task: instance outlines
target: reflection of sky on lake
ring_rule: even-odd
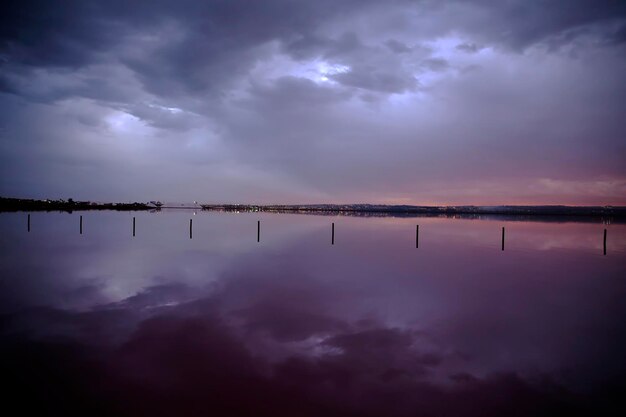
[[[515,409],[526,415],[538,410],[580,411],[611,402],[611,391],[623,386],[626,374],[626,323],[626,225],[483,221],[429,218],[411,219],[328,217],[288,215],[203,213],[168,211],[160,213],[84,212],[84,235],[78,235],[78,214],[32,213],[32,232],[26,233],[25,214],[0,214],[0,302],[3,357],[9,372],[24,374],[24,364],[41,363],[14,388],[46,393],[54,379],[64,387],[67,403],[54,403],[68,411],[104,402],[109,412],[167,414],[167,410],[185,410],[189,415],[228,409],[228,414],[287,415],[406,415],[418,409],[426,415],[496,415]],[[607,256],[602,256],[602,229],[608,227]],[[506,250],[500,251],[500,227],[506,226]],[[330,246],[330,222],[336,223],[335,246]],[[415,248],[415,223],[420,222],[420,248]],[[261,219],[261,243],[256,243],[256,220]],[[137,216],[137,237],[132,238],[132,217]],[[188,235],[189,217],[194,218],[193,240]],[[79,406],[70,399],[88,398]]]

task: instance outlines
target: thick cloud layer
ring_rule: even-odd
[[[24,1],[5,9],[0,20],[0,195],[127,200],[196,200],[218,202],[370,202],[495,204],[510,203],[626,204],[626,125],[623,121],[626,97],[626,5],[616,1],[389,1],[187,1],[168,2]]]

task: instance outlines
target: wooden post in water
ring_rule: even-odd
[[[189,226],[189,238],[192,239],[192,219],[190,219]]]
[[[419,225],[416,225],[416,239],[415,244],[416,242],[416,248],[420,247],[419,246]]]
[[[133,237],[135,237],[135,228],[136,220],[134,216],[133,218],[133,227],[132,229]]]
[[[505,227],[502,227],[502,235],[501,250],[504,251],[505,235]]]
[[[331,245],[334,245],[335,235],[335,224],[333,221],[331,231],[332,229],[331,238]]]
[[[260,242],[260,220],[258,220],[257,223],[257,242]]]
[[[603,254],[606,255],[606,245],[607,233],[607,229],[604,229],[603,246]]]
[[[27,231],[30,232],[31,226],[30,228],[31,224],[31,216],[32,215],[28,214],[27,219]]]
[[[80,215],[80,220],[79,225],[80,223],[79,230],[80,228],[79,232],[82,236],[83,230],[83,217],[84,216]]]

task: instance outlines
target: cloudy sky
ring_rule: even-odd
[[[73,1],[23,0],[3,9],[0,19],[0,196],[128,201],[145,200],[270,203],[359,202],[415,204],[626,204],[626,2],[607,0],[443,0],[345,0],[281,0]]]

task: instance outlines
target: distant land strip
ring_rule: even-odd
[[[136,202],[130,203],[99,203],[87,201],[74,201],[73,199],[63,200],[43,200],[29,199],[7,198],[0,197],[0,212],[35,211],[67,211],[65,212],[92,210],[106,210],[129,211],[148,210],[155,209],[155,206],[149,204]]]
[[[361,213],[367,215],[404,215],[409,216],[432,215],[491,215],[514,216],[561,216],[612,218],[626,218],[626,206],[575,206],[553,205],[529,206],[512,206],[508,205],[496,206],[429,206],[395,205],[351,204],[344,205],[334,204],[288,205],[209,204],[203,204],[201,209],[214,211],[241,212],[274,212],[295,213],[359,215]]]
[[[416,217],[420,216],[431,217],[451,217],[458,216],[472,218],[483,216],[494,216],[512,218],[554,217],[576,219],[592,218],[601,219],[615,219],[626,220],[626,206],[576,206],[554,205],[523,206],[518,205],[474,206],[425,206],[403,205],[347,204],[267,205],[239,204],[221,204],[181,205],[164,205],[159,202],[106,203],[98,202],[66,200],[47,200],[8,198],[0,197],[0,212],[31,211],[63,211],[106,210],[129,211],[171,209],[197,209],[201,207],[205,211],[291,213],[325,215],[338,215],[380,217]]]

